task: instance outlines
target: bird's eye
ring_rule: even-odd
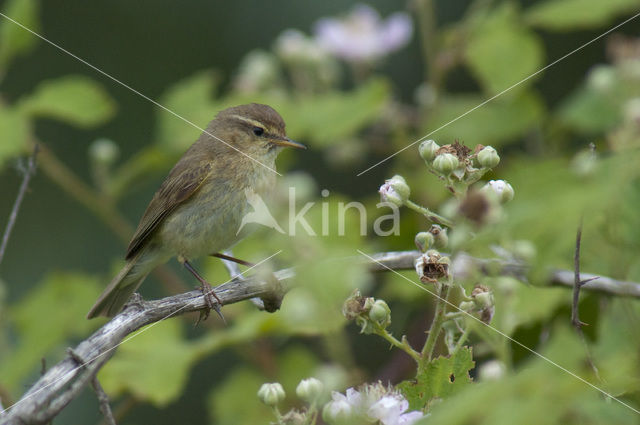
[[[253,133],[257,136],[262,136],[264,133],[264,129],[260,127],[254,127],[253,129]]]

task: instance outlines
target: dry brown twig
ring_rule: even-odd
[[[31,178],[35,173],[37,164],[36,159],[39,149],[39,145],[35,144],[32,153],[29,158],[26,170],[25,169],[23,179],[9,217],[2,239],[0,246],[0,264],[2,262],[10,236],[16,221],[18,212],[23,200]]]

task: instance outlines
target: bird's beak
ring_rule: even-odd
[[[295,141],[288,138],[282,138],[284,139],[273,140],[272,143],[277,145],[280,146],[287,147],[291,147],[301,149],[307,149],[306,146],[300,143]]]

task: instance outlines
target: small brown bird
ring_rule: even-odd
[[[128,247],[125,265],[100,296],[89,312],[87,318],[117,315],[151,270],[175,256],[202,284],[203,294],[207,291],[217,298],[206,281],[196,271],[188,261],[207,255],[214,255],[231,246],[246,235],[240,229],[242,219],[251,209],[247,200],[246,191],[266,197],[275,184],[275,159],[283,147],[306,148],[302,145],[286,137],[284,119],[268,105],[249,104],[228,108],[218,113],[195,143],[187,150],[173,168],[154,196],[147,208]]]

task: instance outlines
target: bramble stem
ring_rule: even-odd
[[[431,361],[436,342],[441,332],[445,317],[445,309],[449,292],[449,286],[441,284],[440,292],[438,297],[436,300],[436,304],[434,316],[431,326],[428,332],[428,336],[422,351],[420,367],[424,368],[427,363]]]
[[[405,200],[405,205],[409,208],[423,215],[428,219],[433,222],[450,228],[453,227],[453,222],[450,220],[436,213],[432,212],[432,211],[409,200]]]
[[[421,358],[420,353],[414,350],[405,339],[401,341],[397,339],[390,333],[385,329],[380,326],[376,326],[376,334],[382,337],[386,340],[393,346],[403,350],[419,364],[420,364]]]

